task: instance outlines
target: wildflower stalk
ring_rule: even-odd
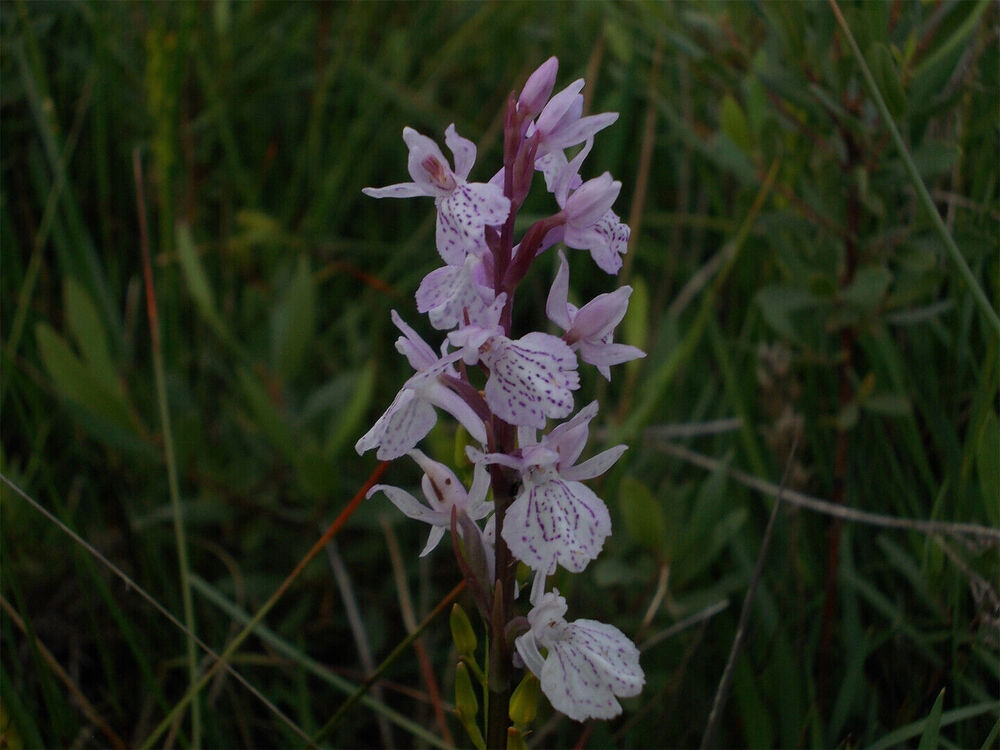
[[[625,315],[630,287],[603,294],[579,308],[568,301],[569,269],[564,252],[544,312],[564,332],[561,337],[536,330],[514,339],[512,312],[516,290],[539,254],[558,242],[588,252],[606,274],[618,274],[630,232],[611,208],[622,186],[607,173],[585,181],[579,171],[592,146],[594,134],[616,120],[617,112],[583,117],[582,78],[552,96],[558,62],[551,57],[530,76],[519,97],[509,95],[504,116],[503,167],[487,184],[467,181],[476,156],[476,146],[449,126],[444,137],[453,155],[454,169],[433,140],[405,127],[411,182],[363,190],[372,198],[433,196],[437,212],[436,245],[446,265],[427,274],[416,293],[417,309],[447,335],[439,354],[393,311],[393,320],[403,334],[395,344],[415,370],[385,412],[356,444],[359,454],[375,447],[382,461],[410,455],[425,472],[421,483],[426,505],[401,488],[376,485],[369,494],[381,492],[407,516],[432,526],[423,554],[429,553],[449,529],[459,568],[472,591],[489,636],[486,669],[486,747],[497,749],[523,744],[523,727],[509,727],[515,650],[554,707],[577,721],[616,716],[622,709],[616,698],[637,695],[645,681],[635,646],[618,628],[590,620],[565,621],[567,602],[556,590],[545,592],[546,579],[560,566],[578,573],[597,557],[612,527],[605,503],[581,481],[601,476],[626,450],[621,444],[577,464],[599,406],[593,401],[572,417],[581,359],[610,381],[609,367],[645,355],[637,348],[612,342],[614,329]],[[437,408],[449,413],[464,426],[472,442],[464,451],[476,469],[468,492],[453,471],[415,448],[437,422]],[[515,246],[516,215],[531,189],[536,171],[541,171],[559,210],[534,223]],[[528,617],[515,617],[516,562],[521,561],[534,571]],[[479,707],[466,695],[459,711],[474,743],[480,743],[479,726],[470,725]],[[549,419],[566,419],[539,438]],[[565,150],[579,146],[570,161]],[[486,379],[481,388],[470,376]]]

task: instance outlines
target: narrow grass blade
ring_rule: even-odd
[[[861,51],[836,1],[828,0],[837,22],[845,36],[876,106],[886,126],[903,162],[907,174],[922,206],[926,212],[958,271],[983,315],[992,328],[996,336],[1000,338],[1000,319],[972,272],[938,212],[895,123]],[[981,0],[980,6],[986,6],[989,0]],[[972,15],[978,15],[978,8]]]
[[[148,737],[141,746],[144,750],[148,750],[171,725],[175,718],[212,678],[216,672],[235,652],[276,604],[309,563],[320,553],[328,542],[337,534],[364,499],[368,491],[378,480],[387,467],[389,462],[381,462],[340,514],[253,617],[240,633],[236,635],[215,662],[187,692]]]
[[[319,679],[349,696],[357,692],[360,686],[335,673],[321,663],[309,657],[262,624],[258,623],[251,629],[254,635],[269,646]],[[359,701],[368,708],[380,714],[402,729],[431,746],[441,748],[448,747],[441,739],[418,724],[381,702],[364,694]],[[218,591],[202,578],[193,575],[192,584],[195,590],[213,604],[242,625],[247,626],[252,617],[221,595]]]

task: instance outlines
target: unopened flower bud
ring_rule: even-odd
[[[476,717],[478,713],[478,701],[466,665],[460,662],[456,667],[455,682],[455,708],[457,716],[477,749],[485,748],[485,743],[476,721]]]
[[[450,625],[454,643],[459,654],[466,657],[473,657],[477,646],[477,639],[468,616],[460,605],[454,604],[450,614]]]
[[[539,679],[527,671],[521,682],[513,692],[509,706],[509,717],[516,726],[521,728],[529,726],[536,718],[539,694]]]
[[[517,103],[518,113],[529,119],[535,117],[541,112],[549,98],[553,89],[558,69],[558,59],[554,56],[547,60],[528,77]]]

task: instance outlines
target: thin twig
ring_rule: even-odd
[[[889,516],[858,510],[792,490],[785,490],[782,497],[784,501],[810,510],[850,521],[879,527],[909,530],[931,535],[936,534],[955,537],[970,536],[984,537],[1000,542],[1000,529],[993,528],[971,523],[916,520]],[[720,461],[671,443],[663,443],[658,446],[662,451],[711,471],[723,471],[730,477],[751,488],[768,495],[773,495],[779,490],[778,486],[737,469],[730,468]]]
[[[10,480],[6,475],[0,473],[0,480],[45,517],[59,529],[124,582],[127,591],[134,591],[172,624],[187,635],[202,649],[215,660],[216,665],[220,664],[253,695],[257,698],[277,717],[299,736],[308,741],[308,736],[287,716],[234,668],[210,647],[187,628],[178,618],[134,580],[51,512]]]
[[[658,439],[663,440],[695,437],[736,431],[742,428],[742,420],[737,417],[690,423],[676,423],[654,426],[647,428],[642,432],[644,440]]]
[[[385,516],[380,515],[379,522],[386,539],[401,611],[407,633],[413,633],[417,627],[416,615],[406,578],[406,570],[396,535]],[[450,746],[454,744],[444,714],[440,692],[431,662],[423,638],[417,637],[413,644],[422,676],[427,688],[437,725],[445,742]]]
[[[376,670],[363,681],[356,692],[350,696],[312,740],[313,744],[317,744],[325,739],[336,726],[347,712],[351,708],[363,697],[382,674],[399,656],[423,631],[427,626],[451,604],[466,587],[464,579],[452,589],[424,619],[418,626],[416,630],[401,641],[383,661]]]
[[[328,541],[336,535],[365,498],[369,490],[378,480],[387,467],[389,462],[383,461],[375,469],[366,481],[326,531],[300,561],[244,628],[229,644],[216,661],[193,687],[189,689],[176,705],[143,743],[142,748],[148,750],[162,734],[172,721],[174,716],[180,712],[207,683],[222,664],[233,655],[246,638],[252,633],[257,624],[263,620],[305,568],[323,549]]]
[[[763,573],[764,564],[787,480],[793,465],[800,434],[796,432],[789,454],[779,488],[775,494],[775,499],[761,544],[760,550],[740,615],[735,636],[723,674],[720,680],[701,745],[702,749],[713,746],[722,711],[726,703],[736,661],[740,653],[745,638],[749,616],[757,589]]]
[[[713,617],[728,608],[729,600],[721,600],[717,602],[655,634],[639,645],[639,651],[645,651],[660,643],[697,624]]]
[[[650,67],[647,98],[648,103],[644,121],[638,168],[632,199],[632,205],[628,222],[631,229],[627,250],[620,276],[620,284],[627,284],[630,277],[646,202],[655,137],[656,107],[654,103],[654,96],[659,78],[659,72],[662,53],[662,42],[658,39],[654,48]]]
[[[375,665],[366,631],[348,570],[339,551],[336,540],[331,539],[326,546],[327,555],[343,604],[348,623],[358,651],[358,656],[365,674],[374,671]],[[380,714],[376,719],[383,746],[387,748],[394,747],[392,733],[387,719]],[[371,691],[376,700],[385,701],[380,686],[375,686]]]
[[[46,662],[58,678],[67,688],[72,696],[74,701],[87,719],[102,732],[112,746],[125,750],[126,744],[93,706],[79,687],[62,667],[51,652],[38,637],[34,636],[34,645],[42,659]],[[0,594],[0,606],[7,614],[19,630],[30,637],[29,632],[23,620],[14,608],[4,597]]]

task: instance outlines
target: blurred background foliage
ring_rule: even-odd
[[[178,614],[183,606],[144,285],[133,154],[141,167],[182,516],[188,542],[196,633],[219,650],[239,627],[233,611],[255,612],[374,469],[352,446],[392,398],[408,370],[393,348],[392,307],[437,345],[440,338],[416,315],[411,298],[422,276],[437,266],[430,202],[367,200],[360,188],[405,180],[404,124],[441,140],[450,121],[481,147],[473,178],[485,181],[497,169],[503,100],[549,54],[560,57],[559,86],[585,75],[588,111],[620,111],[587,162],[591,177],[608,168],[625,185],[616,207],[634,230],[622,281],[636,287],[621,337],[650,355],[616,371],[609,386],[586,373],[578,400],[603,399],[597,441],[630,441],[630,452],[596,488],[612,509],[616,532],[584,575],[556,577],[574,615],[613,622],[645,647],[646,689],[617,721],[584,727],[543,712],[529,741],[545,746],[692,746],[700,742],[773,501],[728,475],[729,466],[787,487],[887,516],[1000,525],[999,341],[933,230],[827,3],[278,3],[215,3],[6,2],[0,5],[2,420],[2,471]],[[985,746],[997,740],[1000,625],[997,544],[848,524],[790,506],[780,514],[717,740],[723,746]],[[184,635],[4,485],[0,729],[6,747],[139,744],[186,690]],[[843,2],[842,9],[947,227],[995,309],[998,294],[998,11],[995,2]],[[325,558],[310,564],[266,620],[272,636],[250,639],[233,664],[306,733],[316,733],[345,698],[344,680],[357,681],[403,638],[405,609],[420,619],[460,578],[446,548],[417,561],[423,535],[380,499],[363,504]],[[418,659],[408,652],[329,740],[338,746],[430,746],[441,743]],[[201,743],[210,746],[291,746],[303,741],[231,678],[220,676],[201,694]],[[455,654],[443,619],[423,635],[446,705],[452,700]],[[518,297],[521,332],[542,325],[551,257],[531,273]],[[617,284],[578,255],[571,281],[580,300]],[[426,444],[442,460],[456,453],[454,428],[442,421]],[[718,461],[711,471],[663,453],[669,439]],[[671,636],[656,638],[677,622],[725,600],[729,607]],[[399,461],[385,480],[412,488],[419,476]],[[525,207],[525,223],[552,210],[551,199],[541,194]],[[187,720],[170,743],[192,744]]]

